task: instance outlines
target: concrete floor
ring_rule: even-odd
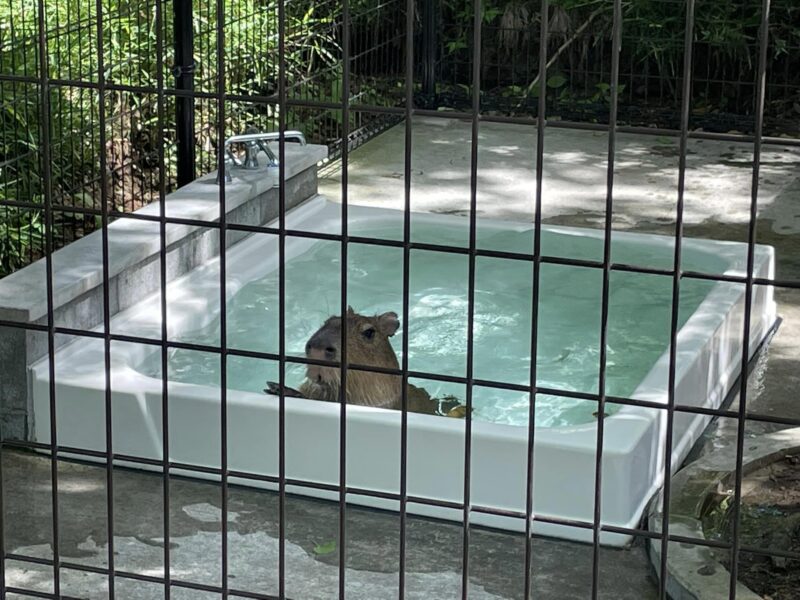
[[[744,241],[747,237],[751,149],[748,145],[693,140],[688,159],[686,207],[686,235]],[[677,175],[677,145],[667,138],[619,135],[613,225],[617,229],[671,234],[674,218]],[[606,135],[550,129],[545,141],[544,216],[546,222],[602,228],[604,212]],[[414,122],[412,185],[413,210],[466,215],[469,204],[470,123],[427,119]],[[534,182],[535,128],[481,124],[477,207],[483,216],[532,220]],[[211,483],[174,479],[170,483],[170,542],[171,574],[174,579],[220,585],[220,489]],[[287,505],[287,595],[300,600],[337,597],[339,552],[330,545],[338,536],[338,505],[292,497]],[[276,494],[232,487],[229,498],[229,580],[231,588],[277,595],[278,513]],[[163,574],[162,478],[150,474],[117,470],[114,479],[115,567],[120,570],[156,576]],[[49,460],[9,450],[3,457],[5,551],[45,558],[52,557]],[[800,281],[800,153],[781,147],[764,148],[757,229],[759,242],[776,247],[778,277]],[[97,566],[108,564],[105,471],[95,466],[62,463],[59,468],[60,546],[61,560]],[[346,581],[348,598],[373,599],[397,597],[399,520],[396,515],[352,507],[347,510]],[[800,383],[800,291],[776,290],[782,325],[758,359],[749,381],[748,408],[775,416],[800,418],[795,391]],[[460,598],[462,537],[457,525],[409,517],[407,533],[407,598],[433,599]],[[403,129],[400,125],[351,153],[349,180],[349,202],[403,208]],[[522,598],[524,562],[523,536],[475,529],[470,534],[470,598]],[[535,598],[580,599],[591,596],[592,548],[584,545],[536,537],[533,544],[533,584]],[[601,550],[600,598],[648,600],[657,597],[656,586],[640,540],[627,550]],[[52,590],[52,570],[7,559],[6,583],[45,592]],[[61,593],[82,598],[107,598],[106,582],[101,576],[63,569]],[[731,448],[737,432],[734,419],[714,423],[695,450],[695,456],[712,448]],[[117,577],[116,597],[134,600],[165,597],[157,585]],[[332,164],[321,181],[321,192],[333,199],[340,198],[340,174]],[[218,595],[173,587],[172,598],[211,599]],[[747,436],[778,428],[753,421],[747,423]]]
[[[214,484],[173,478],[170,484],[170,541],[171,573],[173,579],[220,585],[221,528],[220,489]],[[278,503],[276,494],[233,487],[229,493],[229,581],[232,589],[278,595]],[[338,591],[338,551],[317,555],[315,547],[338,541],[338,505],[290,496],[287,503],[286,590],[288,597],[305,600],[336,598]],[[142,574],[163,576],[162,479],[156,475],[119,470],[114,478],[115,569]],[[59,467],[60,560],[98,566],[108,565],[105,471],[101,467],[64,463]],[[399,520],[397,515],[352,507],[347,510],[346,577],[347,597],[374,600],[398,597]],[[3,461],[6,521],[6,551],[51,559],[51,515],[49,462],[36,456],[7,451]],[[406,597],[422,599],[459,598],[461,590],[462,529],[456,525],[412,517],[408,519]],[[524,537],[477,529],[471,530],[469,597],[481,599],[522,598],[524,566]],[[533,576],[538,598],[587,598],[591,590],[592,546],[538,538],[533,542]],[[601,555],[603,599],[651,599],[653,584],[637,553],[604,549]],[[9,560],[5,562],[7,583],[41,591],[52,591],[52,569]],[[107,593],[104,578],[72,570],[62,570],[62,594],[85,598],[105,598]],[[163,590],[152,584],[116,578],[117,597],[132,600],[163,598]],[[172,598],[213,598],[218,596],[173,587]]]

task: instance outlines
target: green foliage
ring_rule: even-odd
[[[36,251],[44,245],[45,228],[39,211],[25,211],[10,207],[0,208],[0,276],[11,272],[27,263],[32,253],[34,258],[41,253]]]
[[[567,78],[563,75],[559,73],[552,76],[548,78],[546,83],[548,88],[557,89],[563,87],[567,82]]]
[[[321,556],[325,555],[330,554],[336,551],[336,541],[332,540],[325,543],[318,543],[314,545],[313,551],[315,555]]]
[[[96,2],[83,0],[46,0],[44,20],[49,77],[96,84],[101,53],[104,79],[129,91],[107,91],[101,102],[106,115],[105,148],[100,148],[99,115],[101,98],[88,86],[52,86],[46,120],[38,85],[38,0],[0,2],[0,73],[32,78],[28,81],[0,81],[0,200],[41,204],[43,168],[50,169],[54,204],[96,210],[99,206],[100,156],[105,153],[110,208],[128,211],[157,196],[159,157],[163,153],[168,190],[174,181],[175,165],[173,118],[176,98],[168,92],[164,97],[164,127],[159,127],[158,81],[172,87],[173,42],[172,3],[168,0],[102,0],[102,52],[98,51]],[[336,105],[347,91],[354,102],[384,107],[405,94],[404,84],[393,85],[371,75],[351,82],[351,90],[344,90],[341,58],[342,3],[335,0],[287,0],[285,6],[285,84],[292,97]],[[761,1],[696,0],[695,64],[706,80],[724,83],[694,87],[694,111],[748,113],[747,94],[737,93],[738,82],[753,82]],[[549,100],[586,106],[609,104],[612,95],[606,67],[598,69],[597,55],[607,62],[614,0],[551,0],[548,18],[550,33],[549,64],[545,90]],[[537,73],[540,0],[481,0],[483,91],[494,89],[507,104],[520,107],[540,93],[539,85],[531,85]],[[278,92],[279,63],[278,4],[275,0],[224,0],[225,92],[241,96],[271,96]],[[648,73],[648,81],[667,89],[654,94],[668,103],[678,98],[683,65],[685,2],[657,0],[623,0],[622,73]],[[768,101],[767,114],[796,120],[800,114],[800,4],[795,0],[771,0],[769,75],[783,78],[789,91]],[[442,64],[458,65],[449,85],[467,95],[471,92],[474,0],[440,0]],[[38,210],[0,211],[0,232],[9,236],[0,253],[0,276],[42,252],[42,214]],[[212,95],[218,92],[216,0],[193,0],[197,91]],[[352,55],[369,50],[369,32],[403,32],[406,4],[371,0],[351,0],[351,35],[365,47],[351,48]],[[198,173],[214,168],[220,117],[214,98],[195,100]],[[342,110],[293,107],[286,120],[316,141],[332,142],[344,124]],[[241,102],[226,103],[224,131],[238,134],[249,124],[274,130],[278,117],[276,105]],[[56,244],[70,241],[72,231],[89,231],[97,226],[95,215],[59,213],[53,227]],[[52,153],[46,165],[41,157],[42,123],[49,121]],[[625,94],[630,99],[646,96],[634,81]],[[378,50],[378,58],[403,49],[399,45]],[[158,40],[163,43],[163,72],[159,72]],[[353,110],[349,127],[360,127]],[[157,30],[159,6],[162,31]]]
[[[718,0],[697,0],[695,8],[695,69],[700,77],[714,83],[709,86],[695,86],[693,101],[696,107],[745,114],[752,110],[751,93],[736,94],[736,86],[755,80],[759,26],[761,18],[762,1],[726,2]],[[603,56],[605,73],[609,70],[608,47],[612,29],[614,0],[551,0],[548,16],[550,35],[548,88],[575,101],[607,101],[608,88],[595,87],[609,82],[596,78],[601,69],[594,56]],[[668,101],[678,101],[683,67],[686,3],[667,0],[624,0],[622,4],[622,41],[621,72],[648,75],[645,85],[659,86],[657,95]],[[500,97],[511,98],[519,88],[521,100],[539,93],[528,86],[537,75],[538,41],[541,3],[537,0],[482,0],[482,57],[485,67],[482,79],[484,89],[498,88]],[[786,85],[797,87],[797,93],[784,95],[767,107],[768,114],[784,118],[796,118],[795,105],[800,106],[800,63],[800,4],[795,0],[772,0],[770,15],[770,71],[791,73]],[[444,21],[443,64],[469,65],[472,59],[472,32],[473,0],[443,0]],[[471,74],[468,67],[456,72],[456,83],[466,83]],[[571,81],[561,80],[570,72]],[[644,93],[633,88],[630,93]]]
[[[103,48],[98,48],[96,3],[83,0],[47,0],[44,17],[49,78],[96,84],[101,54],[106,84],[131,87],[131,91],[107,91],[102,100],[106,121],[106,148],[100,148],[99,99],[96,90],[83,86],[53,86],[49,99],[50,169],[54,205],[99,209],[100,155],[105,152],[110,209],[131,210],[157,196],[159,153],[163,150],[168,190],[174,181],[176,165],[173,120],[175,99],[167,93],[164,103],[164,128],[159,127],[159,107],[156,94],[134,91],[140,89],[156,90],[160,79],[168,89],[173,85],[173,27],[171,2],[143,2],[139,0],[103,0]],[[226,0],[224,33],[225,79],[226,92],[243,96],[276,94],[278,78],[278,3],[267,0]],[[41,151],[42,124],[46,121],[37,84],[1,81],[0,90],[0,200],[41,203],[43,171]],[[286,84],[302,86],[314,99],[339,101],[342,91],[341,52],[336,39],[341,3],[286,2]],[[38,78],[38,0],[16,0],[0,4],[0,73]],[[0,234],[8,234],[0,251],[0,276],[24,264],[25,260],[42,254],[41,210],[0,212]],[[216,0],[195,0],[193,25],[195,41],[195,87],[199,92],[217,93],[217,45]],[[198,172],[214,169],[219,117],[215,101],[195,101]],[[273,106],[248,103],[227,103],[224,127],[227,134],[239,133],[251,122],[264,128],[276,126],[277,115]],[[64,231],[87,231],[97,227],[95,216],[65,213],[54,223],[54,240],[70,241]],[[163,49],[163,73],[159,73],[158,41]],[[162,34],[157,30],[158,5],[161,9]]]

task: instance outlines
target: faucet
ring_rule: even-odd
[[[259,168],[258,152],[263,151],[269,160],[268,167],[276,167],[279,163],[278,158],[267,142],[280,140],[281,132],[258,132],[249,127],[246,133],[235,135],[225,140],[224,146],[225,160],[225,182],[232,182],[231,167],[236,166],[243,169],[250,170]],[[283,140],[296,142],[302,145],[307,145],[304,133],[294,130],[283,132]],[[231,150],[231,144],[243,143],[245,150],[244,162]],[[220,183],[220,173],[218,172],[216,182]]]

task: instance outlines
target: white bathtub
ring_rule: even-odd
[[[683,405],[718,407],[739,372],[743,329],[743,286],[715,285],[680,331],[675,397]],[[605,420],[602,491],[602,524],[630,528],[638,527],[646,503],[662,483],[666,411],[625,406]],[[534,515],[591,523],[593,514],[597,424],[535,429]],[[56,352],[56,394],[58,443],[66,447],[105,451],[104,357],[102,339],[80,338]],[[113,452],[162,460],[162,382],[134,370],[150,352],[161,352],[159,347],[114,342],[111,356]],[[472,424],[471,499],[472,505],[525,513],[528,428],[477,421]],[[457,503],[463,500],[465,421],[410,413],[408,417],[408,495]],[[400,412],[347,406],[346,485],[394,495],[400,491]],[[339,405],[291,398],[286,401],[286,474],[289,479],[339,485]],[[213,387],[169,382],[169,460],[210,467],[220,467],[220,392]],[[227,395],[229,470],[277,477],[278,473],[278,398],[230,389]],[[214,261],[169,284],[169,333],[202,326],[219,310]],[[252,236],[227,250],[228,265],[236,265],[236,279],[228,282],[229,298],[244,284],[278,267],[275,236]],[[160,302],[156,295],[113,317],[112,332],[160,339]],[[318,196],[287,215],[287,228],[323,231],[337,227],[341,207]],[[36,441],[50,443],[48,368],[43,360],[31,368]],[[750,347],[752,353],[773,325],[776,317],[771,287],[757,286],[753,295]],[[675,416],[672,466],[674,471],[709,421],[708,417],[680,413]],[[744,274],[744,244],[685,239],[685,248],[712,253],[727,262],[727,274]],[[669,361],[666,351],[631,396],[666,404],[664,385]],[[534,533],[590,542],[592,529],[534,521]],[[524,518],[471,512],[472,524],[524,532]],[[409,502],[408,513],[461,521],[461,510]],[[755,276],[773,277],[774,263],[771,247],[757,246]],[[392,210],[350,206],[349,219],[402,218]],[[350,493],[348,502],[398,511],[397,501]],[[671,246],[670,238],[615,232],[614,236],[650,246]],[[288,492],[338,500],[338,492],[290,485]],[[305,250],[314,240],[287,238],[287,260]],[[631,537],[603,531],[601,543],[624,546]],[[520,231],[532,225],[486,221],[479,226]],[[564,234],[601,237],[602,231],[567,228],[549,228]],[[415,219],[464,223],[463,217],[415,215]],[[231,477],[232,483],[276,489],[268,482]],[[175,474],[195,474],[173,469]]]

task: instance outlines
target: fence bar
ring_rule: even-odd
[[[220,301],[219,324],[220,363],[220,454],[221,478],[221,574],[222,600],[229,598],[228,576],[229,572],[228,537],[228,432],[227,379],[228,354],[227,343],[227,262],[226,258],[227,242],[226,179],[223,175],[219,179],[219,263]],[[216,55],[217,125],[217,166],[219,174],[225,172],[226,106],[225,101],[226,72],[225,57],[225,0],[216,0]]]
[[[529,599],[532,593],[532,527],[534,488],[535,416],[536,399],[538,347],[539,293],[541,260],[533,260],[532,285],[530,367],[529,419],[528,428],[526,500],[524,598]],[[542,209],[543,191],[544,145],[546,123],[546,83],[549,12],[549,0],[542,0],[540,7],[540,24],[539,65],[539,89],[537,123],[536,160],[535,166],[536,182],[534,205],[534,227],[533,256],[541,256]]]
[[[688,138],[752,143],[755,136],[745,133],[722,133],[709,131],[691,130]],[[681,130],[664,127],[617,125],[618,133],[633,133],[657,137],[665,136],[678,138]],[[551,128],[596,131],[608,131],[608,125],[601,123],[580,122],[564,119],[548,123]],[[447,119],[470,119],[471,111],[457,110],[440,111],[428,108],[414,108],[413,115]],[[536,124],[536,119],[529,116],[512,116],[483,114],[480,121],[503,123],[511,123],[532,126]],[[351,103],[351,108],[360,112],[379,113],[389,115],[404,115],[404,108],[398,107]],[[324,108],[335,109],[341,106],[335,102],[300,99],[287,99],[287,106],[307,108]],[[226,100],[231,101],[262,102],[278,102],[277,95],[270,95],[226,93]],[[217,94],[200,90],[189,91],[174,89],[167,89],[164,94],[178,98],[215,99]],[[761,145],[775,145],[787,147],[800,147],[800,139],[795,138],[761,135]],[[113,83],[107,83],[106,90],[150,94],[154,88],[146,86]],[[75,81],[55,78],[50,80],[51,87],[66,86],[84,89],[97,89],[97,83],[88,81]],[[38,83],[37,77],[8,74],[0,74],[0,81],[31,83]]]
[[[414,34],[415,0],[406,0],[406,44],[405,77],[404,164],[403,262],[402,301],[401,319],[404,330],[402,338],[401,361],[401,445],[399,494],[400,498],[400,518],[398,598],[404,600],[406,589],[406,569],[407,551],[406,546],[407,524],[408,440],[408,390],[410,311],[409,304],[410,287],[411,191],[411,179],[413,140],[412,119],[413,97]],[[422,4],[427,7],[428,1]]]
[[[53,191],[51,165],[51,140],[50,87],[45,4],[44,0],[37,0],[38,20],[38,33],[39,73],[41,150],[45,224],[45,249],[47,312],[47,348],[49,384],[49,404],[51,488],[53,574],[53,590],[56,597],[60,596],[60,546],[59,523],[57,423],[55,375],[55,333],[53,293],[54,287],[53,252],[53,239],[54,219],[52,206],[53,202]]]
[[[5,528],[6,509],[4,499],[4,492],[5,488],[3,462],[5,458],[2,451],[5,443],[3,427],[0,425],[0,598],[6,598],[6,583],[5,560],[6,551],[5,538],[6,526]]]
[[[435,108],[436,88],[436,59],[438,47],[437,24],[436,25],[437,5],[436,0],[425,0],[420,3],[422,27],[421,46],[422,74],[422,103],[425,108]],[[406,31],[409,36],[412,32]]]
[[[351,111],[350,106],[350,77],[351,73],[350,54],[350,34],[351,16],[349,0],[342,0],[342,87],[341,110],[342,118],[341,133],[341,186],[342,194],[341,217],[341,234],[340,305],[342,322],[341,331],[340,374],[341,380],[339,393],[340,397],[339,460],[339,583],[338,594],[339,600],[344,600],[346,593],[346,497],[347,493],[346,476],[347,382],[348,361],[347,344],[347,321],[348,303],[347,299],[348,265],[348,197],[349,139]]]
[[[616,152],[617,121],[619,88],[619,68],[622,39],[622,11],[621,0],[614,0],[612,34],[612,62],[610,78],[610,104],[605,214],[602,285],[601,318],[598,385],[599,398],[598,409],[594,501],[593,534],[592,586],[591,597],[596,600],[599,594],[600,558],[600,538],[602,526],[602,459],[604,436],[608,326],[611,265],[611,251],[614,172]]]
[[[108,177],[106,155],[106,120],[105,101],[106,95],[104,27],[104,0],[95,0],[96,19],[98,120],[99,124],[98,138],[99,144],[101,219],[103,307],[102,326],[103,330],[105,435],[106,459],[106,509],[108,540],[107,556],[109,572],[108,579],[108,593],[111,600],[115,599],[115,584],[114,571],[115,557],[113,500],[114,496],[113,458],[113,425],[111,379],[111,347],[110,330],[111,310],[110,306],[109,245],[108,233],[109,217]]]
[[[599,394],[538,386],[532,389],[527,385],[476,379],[473,384],[488,388],[551,395],[561,397],[599,402]],[[422,371],[409,370],[408,377],[466,385],[466,378]],[[722,417],[736,417],[736,412],[723,409],[712,409],[676,404],[676,411]],[[645,400],[608,395],[605,398],[610,402],[648,408],[663,409],[663,405]],[[800,419],[783,418],[757,413],[748,413],[748,419],[785,425],[789,427],[800,426]],[[219,347],[197,344],[168,341],[163,347],[212,353],[220,353]],[[242,357],[277,361],[280,357],[276,354],[255,351],[241,350],[230,348],[228,354]],[[148,345],[162,346],[160,340],[111,333],[110,338],[115,341]],[[306,358],[298,356],[286,356],[284,361],[299,364],[340,367],[340,363]],[[402,376],[402,370],[365,365],[351,364],[348,369]],[[102,339],[102,333],[55,327],[56,333],[75,336]],[[0,320],[1,326],[38,331],[46,331],[46,326],[33,327],[29,324]],[[8,447],[19,443],[9,440],[2,443]],[[74,451],[64,446],[59,445],[59,451]],[[93,455],[92,451],[80,451],[88,455]],[[755,357],[749,364],[754,364]]]
[[[280,136],[279,141],[279,154],[278,269],[279,293],[278,356],[279,376],[279,429],[278,433],[279,459],[279,550],[278,563],[279,585],[279,598],[285,598],[286,594],[286,462],[285,452],[286,444],[285,370],[286,366],[285,321],[286,267],[286,187],[285,156],[286,142],[283,134],[286,130],[287,114],[286,65],[286,0],[278,0],[278,40],[279,44],[278,93],[278,119]]]
[[[169,370],[167,293],[166,196],[165,124],[164,38],[164,21],[163,4],[157,1],[155,19],[156,23],[157,103],[157,131],[159,179],[158,183],[159,207],[158,219],[159,227],[159,284],[160,298],[159,306],[161,322],[160,333],[161,397],[162,440],[162,459],[160,463],[162,474],[162,521],[164,541],[163,555],[164,581],[164,599],[171,599],[170,528],[171,523],[169,514],[170,500],[169,420],[169,397],[168,374]]]
[[[672,440],[676,400],[675,395],[677,360],[677,351],[680,305],[680,291],[683,233],[684,201],[686,166],[691,98],[695,0],[686,0],[684,54],[682,89],[678,179],[673,267],[670,332],[666,423],[664,445],[665,443],[662,518],[659,593],[660,600],[667,600],[669,525],[672,460],[673,444]]]
[[[753,291],[755,247],[758,212],[758,197],[761,151],[761,135],[763,128],[765,104],[767,58],[769,34],[770,0],[763,0],[759,36],[759,55],[756,85],[756,99],[755,116],[756,120],[751,187],[750,218],[748,230],[748,243],[742,347],[742,360],[739,396],[734,495],[732,509],[732,546],[730,560],[730,599],[735,600],[738,577],[738,567],[741,541],[740,534],[744,444],[747,420],[746,416],[748,371],[750,336],[751,312]]]
[[[462,599],[467,600],[469,589],[470,506],[471,500],[471,477],[473,384],[475,296],[477,213],[477,182],[480,115],[481,81],[481,54],[482,4],[481,0],[474,0],[472,7],[473,12],[472,99],[470,163],[469,247],[467,292],[468,298],[466,364],[466,386],[465,405],[466,409],[465,428],[464,458],[463,501]]]
[[[194,57],[193,0],[173,0],[173,19],[175,64],[173,70],[176,90],[187,93],[176,98],[176,131],[177,177],[178,186],[184,186],[195,179],[195,154],[194,133],[195,125],[194,94],[194,74],[195,68]],[[217,25],[223,27],[224,20]],[[159,0],[155,4],[161,4]]]

